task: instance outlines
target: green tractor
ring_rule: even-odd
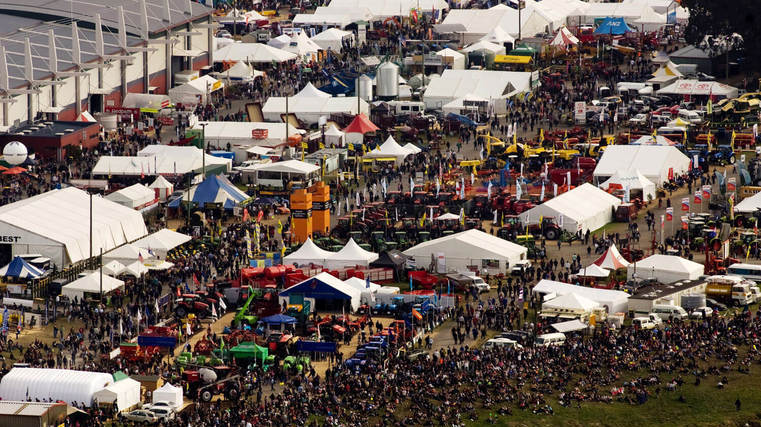
[[[311,361],[308,356],[288,356],[283,359],[282,364],[282,368],[286,371],[290,371],[299,374],[310,367]]]

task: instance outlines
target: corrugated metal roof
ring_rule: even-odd
[[[117,28],[118,24],[117,7],[123,6],[127,30],[134,35],[140,35],[142,31],[142,18],[140,0],[11,0],[3,2],[1,8],[6,12],[10,11],[38,16],[42,14],[56,18],[66,18],[93,23],[96,14],[100,14],[104,25]],[[148,13],[148,24],[150,33],[159,33],[164,31],[168,28],[173,28],[188,22],[212,14],[212,9],[201,4],[187,0],[167,0],[170,8],[170,21],[163,20],[165,0],[145,0]],[[188,8],[192,8],[192,13],[188,13]]]

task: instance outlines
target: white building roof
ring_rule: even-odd
[[[670,255],[655,254],[631,264],[627,268],[627,275],[630,280],[635,275],[641,278],[653,278],[657,280],[661,283],[667,284],[682,280],[694,280],[699,278],[704,272],[704,265],[676,256]]]
[[[527,224],[538,223],[542,217],[554,217],[556,223],[560,224],[560,216],[563,215],[563,228],[574,233],[579,230],[583,232],[596,230],[610,222],[612,218],[612,208],[619,205],[622,200],[590,184],[586,183],[580,186],[559,195],[519,215],[522,223]]]
[[[424,242],[402,252],[406,255],[418,257],[429,257],[433,253],[443,253],[447,257],[470,259],[498,259],[513,262],[521,258],[521,254],[527,254],[527,249],[524,247],[478,230],[472,229]]]
[[[90,197],[86,192],[73,187],[54,190],[0,207],[0,222],[64,245],[69,261],[73,263],[86,259],[90,256],[90,213],[89,209]],[[93,255],[97,255],[102,250],[106,252],[118,246],[141,237],[148,233],[141,213],[101,197],[92,196],[93,207],[92,234]]]
[[[320,166],[318,166],[298,160],[287,160],[274,163],[258,164],[246,169],[247,170],[251,170],[272,172],[293,173],[308,174],[320,170]]]
[[[133,245],[135,246],[153,251],[155,250],[168,251],[191,240],[191,236],[171,230],[165,228],[154,233],[148,235],[134,242]]]
[[[673,174],[678,175],[687,171],[690,166],[690,159],[675,147],[671,146],[641,145],[613,145],[607,147],[595,169],[594,176],[607,179],[620,171],[631,173],[638,171],[645,177],[659,187],[668,179],[669,168],[673,168]]]
[[[132,208],[144,205],[153,201],[156,199],[156,195],[153,190],[139,183],[119,190],[105,196],[106,199],[123,205]]]
[[[113,378],[110,374],[99,372],[91,372],[61,369],[27,368],[17,368],[13,369],[0,380],[0,399],[9,400],[24,401],[28,399],[38,400],[50,399],[61,400],[71,404],[91,406],[93,402],[93,396],[98,391],[113,383]]]
[[[542,305],[542,309],[550,308],[574,310],[587,311],[591,311],[601,307],[601,304],[581,295],[574,293],[570,293],[568,294],[562,295],[545,302]]]
[[[102,290],[104,294],[120,288],[124,285],[124,282],[109,276],[104,273],[102,277],[102,287],[101,284],[101,276],[99,271],[95,271],[70,283],[63,286],[62,289],[62,295],[66,296],[72,299],[76,297],[80,300],[82,299],[85,292],[90,293],[98,293]]]
[[[560,296],[573,293],[597,302],[607,307],[609,313],[625,312],[628,311],[628,299],[630,295],[622,291],[595,288],[582,286],[578,286],[561,282],[544,279],[540,281],[532,288],[532,292],[542,294],[555,294]]]
[[[214,62],[234,62],[243,61],[249,63],[262,63],[283,62],[297,59],[297,55],[293,53],[260,43],[235,43],[225,46],[214,52]]]
[[[447,69],[442,73],[441,77],[433,79],[429,82],[423,97],[427,109],[439,109],[444,105],[458,98],[462,98],[468,95],[476,96],[481,98],[494,100],[518,92],[530,91],[531,73],[527,72],[494,71],[490,70],[457,70]]]

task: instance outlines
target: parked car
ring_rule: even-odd
[[[158,417],[151,411],[143,409],[139,410],[134,410],[124,415],[123,417],[128,420],[141,423],[154,423],[158,422]]]
[[[491,288],[489,284],[485,282],[483,278],[479,277],[475,277],[473,281],[473,285],[472,286],[476,288],[479,293],[482,293],[489,292]]]
[[[530,260],[520,260],[515,263],[511,268],[511,274],[515,275],[519,275],[523,273],[531,267],[531,264]]]
[[[639,113],[633,117],[629,119],[629,124],[633,126],[642,126],[647,124],[648,122],[648,118],[647,114]]]
[[[151,404],[147,404],[143,405],[143,409],[151,411],[156,408],[167,409],[174,411],[174,407],[167,401],[158,401]]]
[[[705,317],[710,317],[713,313],[713,309],[710,307],[701,307],[696,309],[690,314],[691,319],[692,318],[697,319],[701,319]]]
[[[706,298],[706,304],[707,306],[712,308],[717,311],[722,312],[720,311],[725,311],[728,309],[727,305],[710,298]]]
[[[175,414],[174,409],[157,407],[158,408],[154,408],[149,412],[152,412],[158,419],[163,420],[172,420],[175,418]]]
[[[637,327],[640,329],[645,330],[655,329],[658,325],[649,317],[635,317],[632,321],[632,326]]]

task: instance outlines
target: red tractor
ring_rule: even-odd
[[[240,398],[241,392],[240,376],[233,374],[234,370],[230,367],[226,366],[218,366],[213,368],[207,367],[201,367],[196,370],[191,369],[183,371],[183,378],[187,385],[187,395],[190,397],[198,396],[204,402],[210,402],[215,395],[224,394],[228,401],[235,401]]]
[[[182,318],[186,317],[188,314],[193,313],[200,317],[206,317],[211,315],[211,307],[209,303],[202,299],[199,295],[193,294],[184,294],[175,300],[175,309],[174,311],[177,317]]]
[[[528,229],[529,234],[536,236],[542,236],[548,240],[556,240],[560,237],[562,233],[562,229],[555,223],[554,218],[548,217],[543,217],[541,224],[529,224]]]

